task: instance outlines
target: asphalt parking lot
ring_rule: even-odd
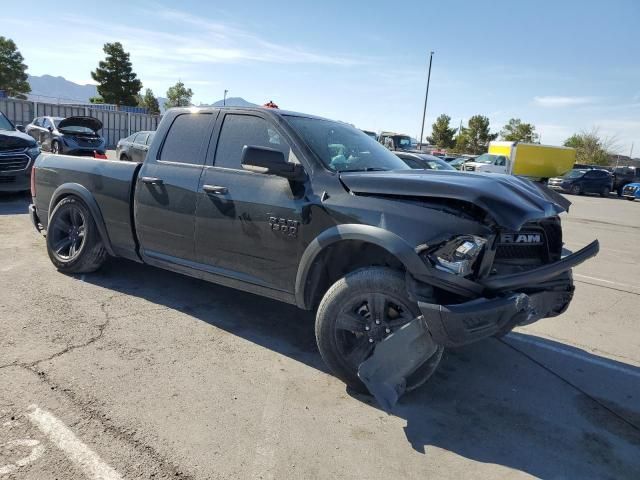
[[[34,233],[27,215],[27,196],[0,196],[0,478],[30,479],[139,478],[485,478],[640,478],[640,203],[611,198],[575,197],[570,215],[564,215],[565,243],[574,250],[599,237],[601,244],[599,257],[575,269],[576,297],[566,314],[519,329],[502,340],[493,339],[446,353],[438,373],[422,388],[405,396],[390,416],[376,407],[369,397],[353,394],[327,372],[314,344],[313,316],[280,303],[123,260],[110,260],[102,271],[91,275],[65,276],[55,271],[46,254],[43,238]]]

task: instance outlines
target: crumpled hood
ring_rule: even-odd
[[[58,123],[58,130],[64,130],[65,128],[77,126],[84,127],[88,128],[97,133],[98,130],[102,129],[103,125],[101,121],[97,119],[92,117],[82,116],[73,116],[64,119]]]
[[[340,178],[346,187],[355,194],[419,197],[438,199],[456,199],[471,203],[483,209],[501,226],[512,231],[518,231],[526,222],[552,216],[567,211],[571,202],[545,186],[515,176],[498,174],[480,174],[444,171],[404,170],[386,172],[350,172],[340,174]]]
[[[0,151],[7,150],[12,150],[21,148],[34,147],[36,146],[36,141],[30,136],[17,130],[13,131],[7,130],[0,130]]]

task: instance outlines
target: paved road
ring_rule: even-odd
[[[426,386],[404,397],[391,416],[379,410],[368,397],[353,394],[327,372],[315,347],[312,316],[276,302],[123,260],[112,260],[96,275],[66,276],[56,272],[47,258],[43,240],[32,231],[26,212],[27,199],[15,196],[0,199],[0,478],[30,479],[139,478],[531,478],[640,478],[640,249],[640,202],[577,196],[572,212],[564,218],[566,243],[575,250],[597,236],[602,242],[602,252],[595,260],[576,269],[577,295],[567,314],[515,331],[502,341],[491,339],[463,349],[447,352],[439,371]]]

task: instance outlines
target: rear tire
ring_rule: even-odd
[[[348,386],[361,393],[369,393],[366,387],[357,376],[358,367],[373,351],[376,343],[420,314],[417,305],[408,298],[404,277],[401,273],[388,268],[370,267],[349,274],[339,280],[327,291],[318,308],[315,327],[317,344],[323,359],[335,376],[344,381]],[[437,351],[407,378],[407,391],[413,390],[427,381],[435,371],[441,359],[444,349],[441,345]],[[380,314],[371,311],[370,304],[382,305]],[[379,326],[371,322],[373,312],[376,318],[382,318],[382,322]],[[345,315],[349,317],[348,328],[345,327]],[[372,344],[368,342],[371,336],[377,337]],[[385,333],[387,327],[391,332]]]
[[[104,263],[107,254],[99,234],[94,220],[88,208],[79,198],[71,196],[65,198],[55,207],[48,224],[46,241],[48,254],[52,262],[58,270],[64,273],[87,273],[95,271]]]

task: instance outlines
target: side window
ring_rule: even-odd
[[[40,117],[36,118],[35,118],[32,123],[34,123],[32,124],[39,127],[42,126],[42,121]]]
[[[148,133],[139,133],[136,138],[134,142],[141,145],[145,145],[148,135]]]
[[[135,143],[137,138],[140,135],[137,133],[134,134],[127,138],[127,140],[132,143]]]
[[[152,141],[154,136],[155,136],[155,132],[153,132],[149,134],[146,141],[146,145],[150,145]]]
[[[42,125],[45,129],[46,128],[52,127],[52,125],[49,119],[47,118],[46,117],[43,121]]]
[[[195,164],[204,164],[204,155],[201,151],[201,147],[208,136],[209,126],[212,115],[205,113],[186,113],[180,115],[175,118],[170,128],[164,141],[164,144],[160,153],[159,160]]]
[[[506,163],[506,157],[502,156],[498,156],[496,160],[495,165],[500,166],[504,166]]]
[[[241,169],[241,157],[244,146],[257,146],[280,150],[284,153],[285,159],[290,160],[290,148],[286,142],[275,129],[270,126],[267,121],[259,117],[246,115],[232,114],[227,114],[224,119],[214,161],[215,166],[237,169]]]

